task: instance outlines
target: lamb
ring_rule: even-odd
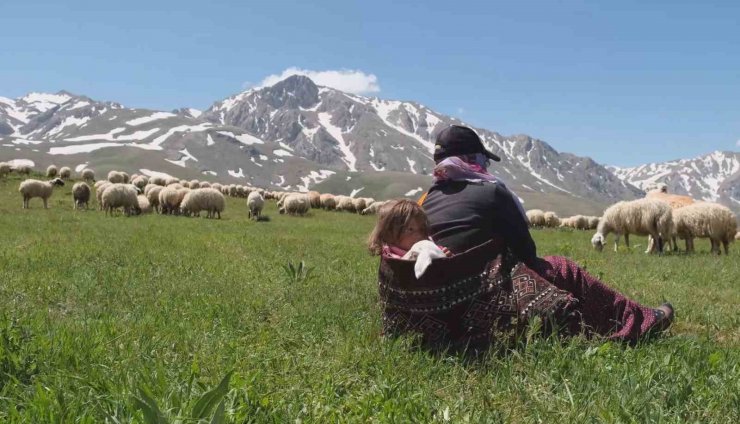
[[[526,212],[526,216],[529,223],[530,227],[541,227],[545,226],[545,215],[543,210],[537,209],[533,209]]]
[[[56,177],[58,173],[58,169],[57,168],[55,165],[49,165],[47,168],[46,173],[46,177],[48,178],[52,178]]]
[[[91,189],[89,185],[84,182],[78,182],[73,185],[72,192],[75,210],[80,208],[84,205],[85,209],[88,209],[88,205],[91,193]]]
[[[309,198],[310,203],[310,207],[316,209],[321,207],[321,195],[319,192],[315,191],[310,191],[306,194]]]
[[[212,188],[199,188],[188,192],[182,200],[180,208],[183,215],[189,216],[194,215],[199,216],[200,212],[204,210],[207,211],[207,218],[216,218],[221,219],[221,213],[225,208],[225,198],[219,191]]]
[[[30,199],[37,197],[43,199],[44,209],[48,209],[48,198],[52,195],[54,186],[64,186],[64,181],[58,178],[56,178],[49,181],[43,181],[32,179],[27,179],[20,183],[19,187],[19,191],[22,195],[23,199],[23,209],[28,209]]]
[[[60,178],[66,180],[71,178],[71,169],[68,167],[62,167],[61,169],[60,167],[59,174]]]
[[[87,168],[82,170],[81,174],[81,178],[86,181],[94,181],[95,177],[95,172],[91,169]]]
[[[0,178],[9,174],[12,168],[10,164],[5,162],[0,162]]]
[[[296,215],[303,216],[309,211],[310,205],[309,197],[304,194],[292,194],[287,196],[286,196],[282,206],[280,207],[279,212],[281,214]],[[351,204],[351,198],[350,201]]]
[[[136,212],[138,205],[138,194],[137,187],[130,184],[114,183],[105,187],[102,193],[102,206],[107,215],[113,216],[113,211],[118,208],[122,207],[126,216],[129,216]]]
[[[153,208],[148,199],[145,195],[138,195],[137,198],[138,207],[137,208],[137,213],[140,214],[148,214],[152,213]]]
[[[733,240],[737,231],[737,223],[736,216],[726,207],[715,203],[703,202],[697,202],[690,205],[673,210],[676,235],[685,240],[687,253],[694,251],[693,239],[697,237],[705,237],[711,239],[711,253],[721,254],[720,243],[721,243],[727,256],[730,244]]]
[[[179,190],[168,186],[162,189],[159,193],[158,201],[160,208],[160,213],[165,214],[178,214],[179,212],[180,205],[186,193],[183,188]]]
[[[560,224],[560,219],[555,212],[554,212],[549,211],[544,213],[545,226],[547,227],[554,228],[558,227]]]
[[[320,204],[322,209],[327,210],[335,210],[337,205],[335,196],[331,194],[321,194],[320,197]]]
[[[259,220],[264,204],[265,199],[263,197],[258,191],[254,191],[249,194],[247,201],[247,206],[249,211],[248,216],[251,219]]]
[[[125,182],[125,178],[124,173],[117,171],[111,170],[108,174],[107,179],[110,183],[117,184],[122,184]]]
[[[151,184],[146,187],[144,193],[148,200],[152,208],[158,213],[160,212],[160,207],[159,198],[160,192],[165,188],[158,185],[151,185]]]
[[[668,204],[658,200],[645,198],[631,201],[622,201],[615,204],[606,209],[597,227],[597,231],[592,238],[591,243],[597,251],[602,251],[608,234],[613,231],[616,237],[614,250],[617,251],[620,237],[623,233],[625,237],[625,243],[629,248],[629,234],[648,235],[653,238],[649,241],[646,253],[651,253],[657,249],[658,253],[663,253],[663,241],[671,236],[673,232],[673,221],[672,210]]]

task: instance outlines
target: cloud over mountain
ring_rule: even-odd
[[[367,94],[380,92],[380,88],[377,78],[374,74],[368,74],[359,70],[350,70],[346,69],[317,71],[302,69],[295,67],[286,68],[281,74],[273,74],[266,77],[262,81],[256,88],[260,88],[274,85],[276,83],[294,75],[300,75],[307,76],[318,85],[333,88],[342,91],[354,94]]]

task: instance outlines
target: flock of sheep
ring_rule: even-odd
[[[384,202],[368,198],[355,198],[341,195],[321,194],[315,191],[303,192],[276,192],[243,185],[212,183],[195,180],[188,181],[175,178],[151,177],[111,170],[105,180],[95,181],[94,188],[100,210],[112,215],[121,208],[126,216],[157,212],[170,215],[198,216],[205,211],[208,218],[220,218],[225,208],[225,196],[246,199],[249,218],[259,220],[266,200],[276,200],[279,213],[302,217],[312,208],[356,213],[365,215],[374,214]],[[623,235],[628,248],[630,234],[649,236],[646,253],[663,252],[665,244],[678,251],[677,239],[685,240],[685,251],[694,251],[694,238],[710,238],[712,253],[721,254],[721,247],[727,255],[731,241],[740,239],[735,214],[724,206],[714,203],[697,201],[687,196],[668,194],[666,185],[662,185],[648,192],[645,198],[619,202],[607,208],[601,217],[578,215],[561,219],[554,213],[536,209],[525,212],[531,227],[567,227],[580,230],[597,230],[591,241],[595,249],[602,252],[608,234],[615,233],[615,252]],[[64,180],[71,178],[72,170],[67,167],[57,168],[52,165],[47,168],[48,181],[28,179],[20,184],[19,190],[23,198],[23,208],[28,208],[31,198],[42,198],[45,209],[55,186],[64,186]],[[87,207],[93,191],[89,184],[94,182],[95,175],[91,169],[84,169],[79,174],[82,181],[75,183],[72,190],[75,209]],[[0,177],[14,171],[27,176],[32,169],[27,166],[12,167],[6,163],[0,163]]]
[[[246,198],[249,219],[260,220],[266,199],[275,199],[280,213],[296,216],[304,216],[312,207],[327,210],[346,211],[363,214],[374,214],[384,202],[377,202],[371,198],[356,198],[323,194],[313,191],[305,193],[276,192],[243,185],[212,183],[195,180],[187,181],[172,177],[150,177],[136,174],[132,175],[119,171],[110,171],[106,179],[95,182],[95,172],[90,169],[84,169],[78,174],[81,180],[73,185],[72,194],[75,209],[88,208],[93,189],[100,209],[111,215],[120,209],[127,216],[151,213],[155,212],[170,215],[198,216],[205,211],[208,218],[220,218],[225,208],[225,197]],[[64,180],[71,178],[72,173],[70,168],[51,165],[46,170],[47,181],[27,179],[20,184],[19,191],[23,197],[23,208],[28,208],[31,198],[42,198],[45,209],[55,186],[64,186]],[[0,163],[0,169],[4,170],[2,175],[9,173],[12,168]],[[27,166],[22,173],[29,174],[31,169]]]

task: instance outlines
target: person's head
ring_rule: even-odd
[[[486,149],[477,133],[470,128],[458,125],[451,125],[440,132],[436,138],[434,150],[434,161],[438,163],[446,158],[453,156],[463,156],[481,154],[490,159],[496,161],[501,161],[500,157],[491,152]]]
[[[372,254],[380,254],[384,245],[393,245],[405,250],[409,249],[417,242],[428,238],[430,234],[430,227],[428,219],[422,208],[416,202],[406,199],[395,199],[387,202],[378,210],[376,225],[369,236],[368,247]]]

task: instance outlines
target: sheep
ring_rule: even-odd
[[[165,214],[179,214],[180,205],[186,193],[183,189],[177,189],[167,186],[162,189],[159,193],[158,201],[160,209],[160,213]]]
[[[537,209],[534,209],[526,211],[526,216],[530,227],[541,227],[545,226],[545,215],[543,210]]]
[[[721,254],[720,243],[722,243],[726,256],[728,253],[729,245],[734,239],[737,229],[737,221],[735,215],[726,207],[715,203],[703,202],[697,202],[690,205],[673,210],[673,215],[676,235],[685,240],[687,253],[694,251],[693,238],[698,237],[705,237],[711,239],[711,253]]]
[[[88,168],[86,168],[82,170],[80,175],[83,180],[93,182],[95,178],[95,174],[93,170]]]
[[[237,197],[243,198],[247,197],[248,194],[245,186],[241,185],[237,185],[236,187],[237,193]]]
[[[167,177],[166,179],[165,177],[164,184],[165,186],[169,186],[175,184],[179,184],[181,180],[177,178],[173,177]]]
[[[201,182],[200,184],[200,188],[212,188],[211,184],[208,182]]]
[[[151,185],[151,184],[147,186],[146,185],[144,194],[147,198],[152,208],[158,213],[160,212],[160,207],[159,198],[160,192],[165,188],[158,185]]]
[[[645,253],[650,253],[656,250],[661,254],[663,250],[663,241],[672,235],[673,225],[672,210],[668,204],[658,200],[644,198],[631,201],[622,201],[615,204],[606,209],[598,224],[597,231],[592,238],[591,242],[596,251],[602,251],[608,234],[613,231],[616,235],[614,248],[617,252],[620,236],[624,234],[626,244],[629,248],[629,233],[652,236]]]
[[[381,201],[381,202],[376,201],[372,203],[360,213],[363,215],[367,215],[376,214],[379,209],[386,203]]]
[[[47,168],[46,173],[46,177],[48,178],[52,178],[56,177],[58,173],[58,169],[57,168],[55,165],[49,165]]]
[[[589,216],[588,219],[588,228],[589,230],[593,230],[597,229],[600,219],[599,217],[595,216]]]
[[[188,187],[192,189],[196,189],[200,188],[200,182],[196,179],[194,179],[190,181],[190,187]]]
[[[108,174],[107,179],[110,183],[117,184],[122,184],[125,182],[125,178],[122,172],[111,170]]]
[[[340,211],[357,212],[354,206],[353,199],[347,196],[337,196],[336,210]]]
[[[360,213],[366,208],[366,202],[364,198],[356,198],[352,199],[352,205],[354,209],[355,212],[359,214]]]
[[[122,207],[126,216],[130,216],[131,214],[135,213],[138,207],[138,194],[137,187],[130,184],[114,183],[105,187],[102,193],[102,206],[107,215],[113,216],[113,211],[118,208]]]
[[[690,205],[696,202],[692,197],[686,196],[673,194],[669,194],[664,191],[654,190],[647,193],[646,198],[650,198],[663,201],[667,203],[674,209],[680,208],[685,206]]]
[[[248,216],[251,219],[259,220],[264,204],[264,198],[259,192],[255,191],[250,193],[247,199],[247,206],[249,211]]]
[[[138,195],[137,198],[138,207],[137,208],[137,213],[140,214],[148,214],[152,213],[153,208],[147,197],[144,195]]]
[[[311,208],[320,208],[321,206],[321,195],[319,192],[315,191],[310,191],[306,194],[309,198]]]
[[[28,209],[30,200],[35,197],[43,199],[44,209],[48,209],[48,198],[52,195],[54,186],[64,186],[64,181],[58,178],[56,178],[49,181],[43,181],[32,179],[27,179],[20,183],[19,187],[19,191],[22,195],[23,199],[23,209]]]
[[[10,164],[5,162],[0,162],[0,178],[9,174],[12,168]]]
[[[282,206],[280,207],[279,212],[280,214],[297,215],[301,216],[305,215],[308,211],[310,207],[310,202],[308,197],[304,194],[293,194],[286,196]],[[351,205],[351,198],[350,203]]]
[[[22,164],[23,165],[18,165],[13,168],[18,174],[24,175],[28,175],[32,172],[32,167],[28,165]]]
[[[152,185],[153,184],[160,186],[165,186],[166,184],[165,185],[166,180],[163,177],[159,176],[152,176],[149,181]]]
[[[560,226],[560,219],[555,212],[554,212],[549,211],[544,213],[545,227],[555,228],[559,226]]]
[[[148,182],[148,178],[144,176],[138,176],[134,178],[132,178],[131,183],[137,187],[142,190],[147,186]]]
[[[60,167],[59,174],[60,178],[66,180],[71,178],[71,169],[68,167],[62,167],[61,169]]]
[[[321,208],[325,210],[333,210],[337,207],[335,196],[331,194],[321,194],[320,196],[320,200]]]
[[[90,186],[84,182],[78,182],[73,185],[72,192],[75,210],[80,208],[84,205],[85,209],[88,209],[88,205],[91,193]]]
[[[238,193],[238,190],[236,185],[235,184],[231,184],[230,186],[229,184],[229,196],[233,197],[237,197]]]
[[[221,192],[223,186],[219,183],[213,183],[211,186],[211,188],[213,188]]]
[[[105,190],[108,186],[112,185],[113,184],[106,180],[101,180],[95,183],[96,198],[98,203],[98,209],[102,211],[103,209],[102,196]]]
[[[121,172],[121,175],[122,173],[124,179],[124,183],[127,184],[130,182],[130,178],[129,174],[125,172]]]
[[[221,213],[225,208],[225,198],[219,191],[212,188],[199,188],[188,192],[182,200],[180,208],[183,215],[189,216],[194,215],[199,216],[200,212],[204,210],[207,211],[207,218],[216,218],[221,219]]]
[[[740,231],[738,231],[735,235],[735,237],[734,237],[736,241],[740,240]]]

